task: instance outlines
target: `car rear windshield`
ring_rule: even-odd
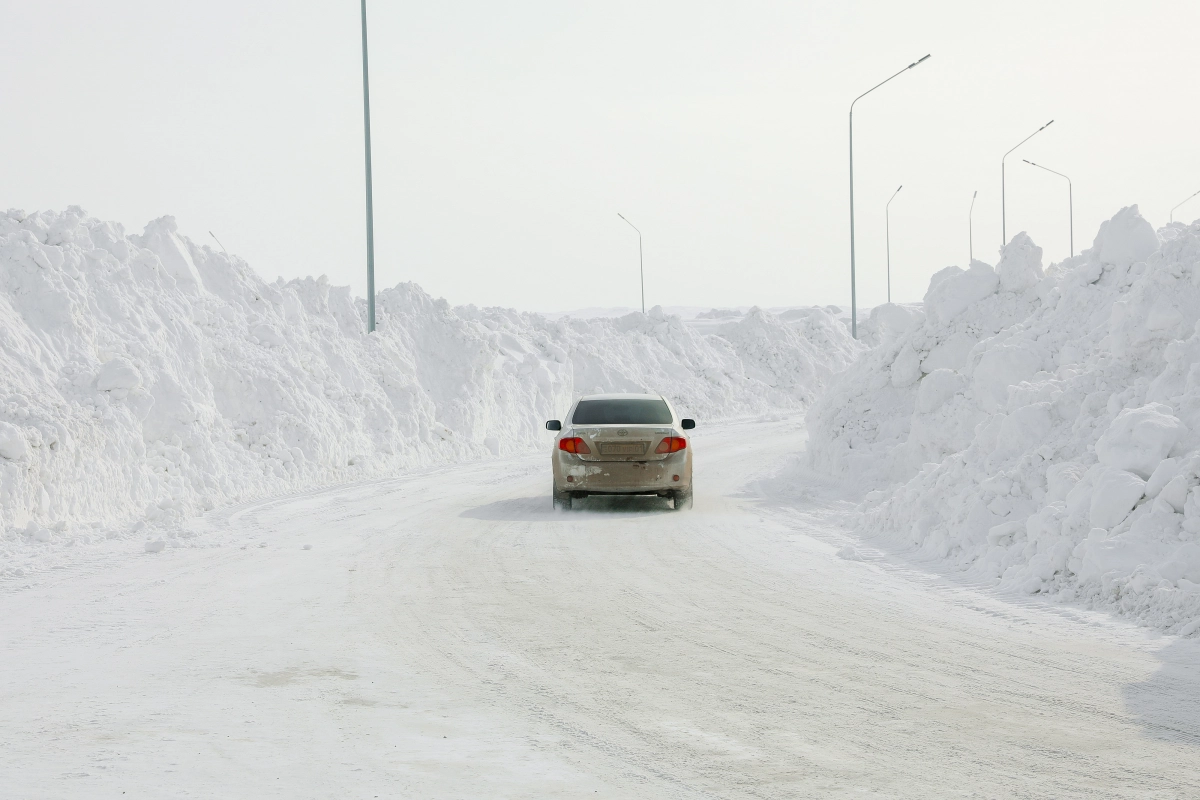
[[[667,425],[672,423],[672,415],[666,403],[660,399],[597,399],[593,400],[580,400],[572,418],[572,424],[628,424]]]

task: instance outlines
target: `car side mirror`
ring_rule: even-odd
[[[546,429],[552,431],[559,431],[563,428],[560,420],[550,420],[545,423]]]
[[[690,430],[695,428],[696,424],[694,419],[685,418],[681,420],[681,428],[685,430]]]

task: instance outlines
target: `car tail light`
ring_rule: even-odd
[[[657,454],[664,454],[677,452],[685,449],[687,445],[686,439],[682,437],[664,437],[654,452]]]
[[[558,445],[559,449],[569,453],[584,454],[590,454],[591,452],[586,442],[581,437],[568,437],[560,439]]]

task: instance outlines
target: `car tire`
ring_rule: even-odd
[[[555,510],[572,510],[572,495],[568,492],[561,492],[552,483],[552,505]]]
[[[693,505],[693,494],[691,489],[685,491],[678,491],[673,494],[673,510],[678,511],[691,509]]]

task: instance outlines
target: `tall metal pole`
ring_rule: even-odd
[[[221,247],[224,253],[228,256],[227,250],[225,247],[215,235],[213,232],[209,231],[210,235]]]
[[[369,98],[367,22],[366,13],[366,0],[361,0],[362,40],[365,148],[367,260],[367,301],[368,305],[367,334],[376,330],[373,233],[372,159],[371,152],[371,132]]]
[[[885,206],[885,237],[887,253],[887,302],[891,304],[890,285],[890,204],[894,198],[902,188],[901,184],[893,194]]]
[[[638,233],[639,241],[639,270],[641,289],[641,303],[642,313],[645,314],[644,289],[644,274],[643,259],[642,236],[642,232],[618,211],[618,216],[625,221]]]
[[[851,268],[852,331],[853,338],[857,339],[856,284],[854,203],[853,139],[853,114],[854,106],[859,100],[904,72],[913,68],[930,57],[930,53],[860,95],[851,104],[849,114],[849,173],[850,195],[850,234]]]
[[[1028,136],[1004,154],[1002,158],[1002,247],[1007,244],[1006,229],[1006,204],[1005,181],[1005,160],[1009,154],[1053,123],[1052,119],[1036,131]]]
[[[968,269],[973,261],[973,207],[977,194],[977,190],[974,190],[969,212],[969,258]]]
[[[1073,238],[1073,186],[1069,177],[1064,174],[1045,167],[1025,159],[1021,159],[1026,163],[1046,171],[1064,178],[1068,181],[1069,197],[1070,244],[1072,259],[1074,255]]]
[[[1169,221],[1173,222],[1173,215],[1174,211],[1182,205],[1198,195],[1200,195],[1200,191],[1198,191],[1179,203],[1171,209],[1169,217]]]

